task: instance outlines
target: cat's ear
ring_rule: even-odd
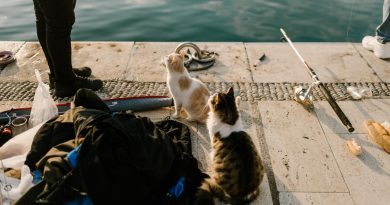
[[[232,87],[230,87],[227,93],[228,96],[230,96],[234,97],[234,91]]]
[[[171,56],[170,57],[172,66],[173,65],[175,65],[177,61],[176,57],[173,55]]]
[[[238,111],[240,111],[240,109],[241,97],[239,96],[238,95],[235,99],[236,106]]]
[[[220,93],[219,92],[216,96],[215,100],[215,104],[220,104],[222,101],[222,97]]]
[[[173,56],[169,55],[166,57],[168,63],[171,64],[172,62],[172,57]]]

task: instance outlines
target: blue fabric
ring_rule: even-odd
[[[71,201],[66,202],[66,205],[93,205],[92,201],[91,200],[88,196],[80,196],[80,197],[75,199]]]
[[[32,172],[33,178],[33,184],[35,184],[39,183],[42,179],[42,175],[40,171],[38,170],[36,170]]]
[[[77,164],[77,159],[78,151],[80,150],[81,144],[79,145],[74,149],[70,152],[68,153],[67,158],[72,168],[75,168]]]
[[[113,112],[111,115],[112,118],[114,118],[117,113],[118,112]]]
[[[184,185],[185,177],[180,177],[176,185],[172,187],[170,188],[172,189],[170,189],[168,194],[172,197],[177,198],[179,198],[182,193],[183,193],[184,189]]]

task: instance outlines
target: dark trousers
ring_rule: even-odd
[[[377,39],[380,43],[385,43],[390,42],[390,0],[384,0],[383,9],[383,18],[382,22],[378,27],[376,31]]]
[[[33,0],[36,18],[36,27],[38,39],[43,50],[50,69],[51,74],[54,78],[56,82],[71,83],[75,81],[75,75],[72,70],[71,51],[71,33],[72,27],[75,21],[75,16],[74,11],[76,0]]]

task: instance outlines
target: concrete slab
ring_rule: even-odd
[[[201,170],[205,172],[209,171],[209,167],[211,166],[210,156],[211,150],[211,144],[207,129],[205,125],[201,124],[197,124],[197,127],[193,127],[192,130],[194,134],[192,140],[192,148],[194,156],[199,160],[200,164]]]
[[[339,101],[338,104],[352,124],[355,129],[354,133],[367,133],[367,131],[363,124],[366,119],[372,119],[376,121],[381,123],[386,120],[390,122],[390,99],[364,99],[360,101]],[[346,127],[344,126],[331,107],[326,101],[314,101],[315,111],[318,117],[322,127],[325,133],[348,133]]]
[[[114,79],[123,79],[128,60],[129,60],[130,52],[133,42],[112,42],[108,43],[100,42],[72,42],[72,61],[74,67],[90,66],[93,70],[93,75],[103,80]],[[26,42],[16,55],[17,61],[16,63],[8,66],[1,72],[0,80],[4,80],[17,82],[26,81],[36,81],[34,69],[38,69],[42,73],[43,73],[49,70],[45,57],[39,43],[35,42]],[[44,82],[48,82],[48,76],[44,74],[42,76]]]
[[[366,134],[354,134],[350,135],[346,134],[341,134],[327,133],[326,136],[330,144],[340,168],[351,195],[356,205],[372,204],[381,205],[389,204],[390,198],[390,191],[388,187],[390,187],[390,155],[377,146]],[[361,145],[363,149],[363,153],[358,157],[351,154],[346,147],[346,140],[353,138],[355,138],[359,145]]]
[[[126,70],[130,57],[131,50],[133,46],[134,42],[72,42],[72,62],[74,67],[81,67],[86,66],[90,67],[93,71],[93,76],[103,80],[118,79],[125,79]]]
[[[196,77],[205,82],[252,82],[252,77],[248,62],[247,56],[245,50],[244,44],[240,42],[224,43],[219,42],[215,43],[208,42],[206,43],[196,43],[200,49],[205,50],[212,51],[218,53],[215,64],[210,68],[206,70],[194,72],[191,72],[191,75]]]
[[[380,82],[380,80],[367,65],[360,55],[353,47],[350,43],[310,43],[306,44],[302,44],[303,47],[297,49],[306,51],[302,54],[309,65],[313,67],[321,81],[326,82]]]
[[[314,205],[312,204],[319,205],[331,205],[329,204],[338,205],[336,204],[342,205],[340,204],[347,205],[354,205],[354,203],[352,199],[348,193],[303,193],[287,192],[284,192],[280,193],[280,204],[283,205]]]
[[[326,82],[379,82],[379,79],[367,65],[367,63],[361,58],[359,54],[350,43],[294,43],[298,51],[306,61],[316,72],[321,81]],[[293,51],[288,44],[280,43],[270,43],[266,44],[246,44],[249,59],[253,75],[254,81],[258,82],[311,82],[310,77],[302,63]],[[262,52],[267,56],[263,63],[260,64],[258,60]]]
[[[16,63],[9,65],[1,72],[0,79],[2,81],[11,81],[15,82],[32,81],[36,82],[36,78],[34,73],[34,69],[38,69],[42,73],[49,70],[43,53],[39,43],[35,42],[26,42],[15,55]],[[48,82],[48,76],[43,74],[42,78],[44,82]]]
[[[0,51],[10,51],[14,53],[16,53],[21,47],[25,42],[23,41],[0,41]]]
[[[242,43],[195,43],[200,47],[198,48],[216,52],[220,55],[216,59],[216,63],[210,68],[203,71],[191,72],[191,76],[196,77],[205,82],[238,82],[236,81],[245,82],[251,82],[251,75],[248,67],[247,58],[245,54],[245,49]],[[179,43],[162,43],[158,42],[154,43],[143,42],[141,43],[136,43],[133,50],[128,68],[128,72],[126,76],[126,80],[131,80],[147,82],[166,82],[166,71],[165,66],[162,65],[162,57],[163,57],[173,52]],[[186,47],[183,51],[187,49]]]
[[[32,102],[28,101],[0,101],[0,112],[8,110],[14,108],[19,108],[30,107],[32,106]]]
[[[357,51],[361,54],[362,58],[366,61],[370,68],[372,68],[382,81],[390,83],[390,59],[385,60],[381,59],[379,59],[374,55],[372,51],[369,51],[363,48],[361,44],[355,43],[357,44],[353,44],[353,45]]]
[[[244,129],[251,137],[254,143],[257,148],[257,150],[261,157],[263,162],[263,166],[265,166],[265,158],[263,150],[261,150],[261,147],[259,137],[256,126],[258,126],[255,122],[254,118],[253,113],[258,113],[253,110],[253,109],[257,109],[257,103],[250,103],[246,101],[241,101],[239,109],[240,109],[240,113],[241,119],[243,123]],[[259,197],[251,204],[261,205],[259,204],[272,204],[272,197],[270,188],[267,174],[265,174],[262,182],[260,186],[260,193]]]
[[[138,42],[134,44],[129,62],[126,70],[125,79],[128,80],[147,82],[166,82],[166,68],[162,64],[162,58],[167,55],[173,52],[178,44],[179,43],[155,42]]]
[[[259,102],[259,108],[262,120],[264,133],[266,138],[278,191],[305,192],[347,192],[348,190],[344,181],[316,116],[306,111],[302,106],[295,102]]]
[[[306,70],[304,66],[295,55],[294,53],[288,52],[291,49],[288,44],[282,43],[245,43],[245,45],[254,82],[301,82],[308,83],[312,81]],[[259,59],[263,53],[266,56],[261,63]]]
[[[270,174],[266,175],[262,183],[260,197],[252,204],[272,204],[272,197],[279,196],[281,204],[385,204],[389,201],[390,173],[389,155],[368,138],[362,122],[367,119],[373,119],[379,122],[390,121],[390,99],[365,99],[361,101],[339,101],[339,105],[351,121],[356,130],[354,134],[349,134],[327,102],[323,101],[315,101],[315,112],[311,113],[294,101],[258,101],[254,103],[242,102],[241,113],[245,130],[251,135],[263,158],[267,159],[267,170]],[[219,53],[216,64],[210,69],[190,74],[208,82],[242,82],[266,82],[312,82],[305,68],[286,43],[209,43],[197,43],[201,48]],[[75,67],[90,66],[93,70],[95,76],[104,79],[123,79],[150,82],[165,82],[166,76],[165,67],[160,65],[161,57],[173,52],[179,42],[162,43],[104,42],[73,42],[73,63]],[[381,80],[389,82],[389,61],[378,60],[372,53],[361,48],[360,44],[340,43],[297,43],[296,46],[303,56],[316,71],[321,80],[325,82],[377,82]],[[35,67],[42,72],[48,69],[42,50],[37,42],[0,42],[0,50],[7,49],[16,52],[17,62],[0,73],[0,80],[9,81],[36,81],[33,73]],[[206,172],[211,147],[207,129],[204,124],[190,123],[183,119],[178,120],[189,126],[193,134],[192,139],[193,154],[200,162],[200,168]],[[365,151],[360,157],[353,156],[346,150],[345,141],[351,137],[355,137]],[[173,111],[171,107],[136,114],[149,117],[155,122],[171,115]],[[0,101],[0,112],[11,108],[30,107],[33,102],[17,101],[19,102]],[[268,57],[259,65],[258,58],[263,51]],[[43,74],[44,82],[48,78]]]

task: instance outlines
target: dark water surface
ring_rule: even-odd
[[[286,30],[293,41],[318,42],[341,42],[346,41],[359,42],[364,35],[373,35],[376,27],[381,22],[383,0],[214,0],[210,1],[204,0],[121,0],[78,0],[76,8],[76,21],[72,34],[72,40],[79,41],[233,41],[256,42],[270,42],[279,41],[281,35],[278,28],[282,27]],[[0,41],[11,41],[15,40],[32,41],[37,40],[35,30],[35,20],[33,9],[32,0],[1,0],[0,7]]]

